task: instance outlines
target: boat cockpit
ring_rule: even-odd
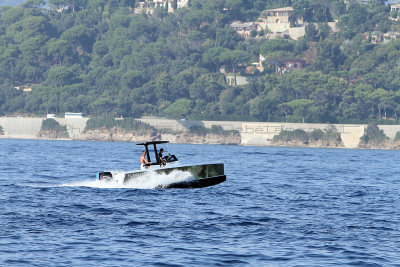
[[[139,143],[136,145],[143,145],[145,148],[147,161],[152,163],[146,164],[144,164],[144,167],[148,167],[152,165],[163,165],[163,162],[161,162],[159,154],[159,150],[158,150],[156,145],[169,143],[169,141],[149,141],[151,142]],[[172,155],[168,153],[167,155],[162,157],[165,163],[170,163],[178,161],[178,158],[174,155]],[[155,158],[155,162],[152,161],[150,155],[149,146],[151,146],[152,144],[154,152]]]

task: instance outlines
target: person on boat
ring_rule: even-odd
[[[163,148],[161,148],[159,152],[160,167],[161,166],[165,166],[166,164],[166,162],[163,158],[162,152],[163,154]]]
[[[147,164],[151,164],[151,162],[146,159],[146,151],[143,151],[142,155],[140,159],[141,168],[144,169],[142,168],[147,168],[149,167],[145,165]]]

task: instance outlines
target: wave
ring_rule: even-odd
[[[168,174],[162,174],[151,171],[147,172],[143,175],[139,176],[134,179],[132,179],[125,183],[119,183],[115,180],[122,180],[126,173],[121,171],[110,171],[115,179],[110,181],[100,180],[87,180],[71,183],[66,183],[59,186],[66,187],[81,187],[104,188],[123,188],[146,189],[151,189],[164,188],[171,184],[176,183],[193,180],[193,175],[189,172],[186,172],[175,170]]]

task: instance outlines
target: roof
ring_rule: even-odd
[[[232,23],[231,26],[234,27],[249,27],[254,25],[254,22],[244,22],[236,21]]]
[[[145,145],[158,144],[169,143],[169,141],[151,141],[149,142],[139,143],[135,145]]]
[[[286,7],[274,9],[266,10],[267,12],[272,11],[276,11],[274,12],[279,11],[291,11],[295,10],[293,8],[289,6],[290,7]]]

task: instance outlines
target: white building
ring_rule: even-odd
[[[172,13],[176,9],[187,7],[188,5],[189,0],[143,0],[145,1],[140,1],[136,2],[134,13],[139,14],[144,12],[146,14],[153,14],[155,8],[167,8],[168,12],[168,13]]]
[[[65,118],[84,118],[84,114],[82,113],[78,113],[66,112],[65,114]]]
[[[400,3],[396,4],[392,4],[391,7],[391,11],[399,11],[400,9]]]

